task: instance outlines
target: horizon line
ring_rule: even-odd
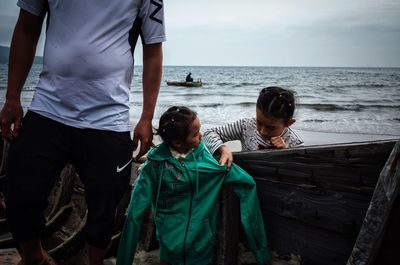
[[[342,68],[357,69],[355,68],[362,69],[400,69],[400,66],[305,66],[295,65],[291,66],[285,65],[235,65],[180,65],[168,64],[164,64],[163,67],[215,67],[236,68],[244,67],[261,68]],[[135,64],[134,67],[143,67],[143,65],[141,64]],[[42,65],[42,63],[34,62],[32,63]],[[8,65],[8,63],[0,63],[1,64]]]
[[[188,64],[186,65],[180,64],[182,65],[174,64],[165,64],[162,66],[173,67],[233,67],[231,68],[238,67],[256,67],[285,68],[355,68],[374,69],[378,68],[391,69],[396,69],[400,68],[400,65],[396,66],[342,66],[331,66],[323,65],[325,66],[317,65],[312,65],[308,66],[300,65],[192,65]],[[9,49],[11,47],[0,44],[0,47],[8,48]],[[35,57],[43,58],[43,55],[35,55]],[[144,66],[141,64],[137,64],[134,66]],[[35,63],[34,61],[34,64],[42,64],[40,63]],[[7,63],[2,63],[5,64],[9,64]]]

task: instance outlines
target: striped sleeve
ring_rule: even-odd
[[[244,127],[244,119],[240,119],[232,123],[227,124],[213,128],[207,130],[204,134],[203,140],[207,148],[210,152],[212,154],[221,147],[224,143],[228,141],[241,140],[243,135]]]
[[[295,131],[290,128],[288,128],[287,135],[284,135],[283,137],[285,142],[289,148],[294,147],[299,147],[304,146],[304,142],[300,136],[300,135],[295,132]]]

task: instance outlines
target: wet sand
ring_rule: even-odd
[[[148,252],[141,250],[136,252],[133,264],[136,265],[159,265],[160,262],[159,257],[159,249]],[[271,252],[272,258],[271,265],[301,265],[301,257],[293,254],[289,257],[279,257],[276,252]],[[82,251],[70,259],[61,262],[59,265],[89,265],[86,256],[86,251]],[[251,265],[256,264],[255,258],[251,252],[240,252],[238,256],[238,265]],[[116,264],[116,257],[111,257],[105,260],[105,265],[112,265]]]
[[[159,256],[159,250],[155,250],[148,252],[141,250],[136,252],[133,264],[138,265],[157,265],[160,263]],[[0,264],[5,265],[17,265],[20,260],[20,257],[16,249],[4,249],[0,251]],[[58,263],[60,265],[89,265],[87,257],[87,253],[86,249],[82,249],[77,253],[69,258]],[[301,257],[292,254],[290,257],[283,258],[278,256],[275,252],[271,252],[272,258],[271,265],[301,265]],[[254,256],[251,252],[239,252],[238,257],[238,265],[245,265],[256,264]],[[104,265],[116,265],[116,257],[111,257],[104,260]]]
[[[142,251],[138,251],[135,256],[134,264],[143,265],[159,265],[159,253],[158,249],[153,251],[149,252]],[[271,265],[301,265],[301,260],[300,256],[292,255],[289,257],[283,258],[279,258],[275,252],[271,252],[272,258]],[[238,256],[238,265],[245,265],[256,264],[255,258],[251,252],[244,252],[246,253],[241,252]]]

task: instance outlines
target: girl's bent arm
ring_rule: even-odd
[[[244,124],[244,120],[242,119],[234,122],[213,128],[209,129],[204,133],[203,140],[207,148],[213,155],[224,143],[228,141],[241,140],[243,135]]]

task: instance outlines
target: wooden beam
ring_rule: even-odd
[[[347,263],[349,265],[367,265],[374,264],[374,261],[379,251],[382,240],[384,236],[388,220],[392,213],[392,205],[399,193],[400,187],[400,142],[397,142],[390,155],[390,156],[382,170],[372,198],[368,210],[352,252]],[[395,211],[399,211],[400,209],[394,209]]]

